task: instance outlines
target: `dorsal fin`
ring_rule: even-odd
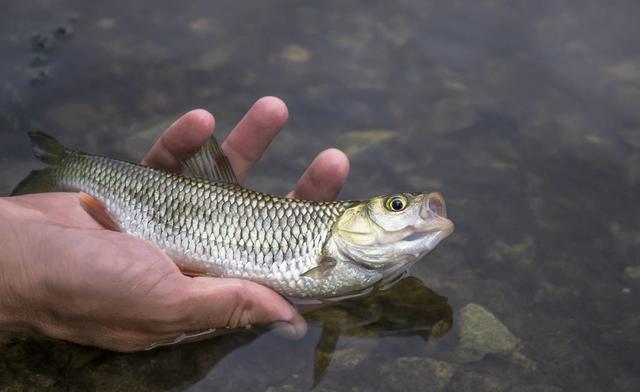
[[[213,135],[209,139],[194,156],[184,163],[194,176],[220,182],[233,183],[238,182],[228,159],[219,145]]]

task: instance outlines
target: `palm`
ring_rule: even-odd
[[[105,230],[82,210],[76,194],[54,193],[15,198],[15,202],[32,210],[33,234],[39,238],[35,259],[46,261],[46,268],[34,268],[31,274],[46,282],[63,282],[33,306],[37,309],[56,309],[55,316],[40,315],[43,321],[35,326],[50,336],[123,351],[138,350],[156,342],[170,340],[185,332],[224,327],[236,328],[249,324],[279,321],[291,322],[296,315],[285,300],[274,292],[260,285],[236,279],[206,278],[189,278],[181,274],[175,264],[156,246],[122,233]],[[276,98],[264,98],[257,102],[236,127],[222,146],[228,156],[239,180],[243,181],[252,167],[287,119],[286,107]],[[209,137],[213,129],[213,118],[205,111],[193,111],[184,116],[168,129],[143,160],[144,164],[170,171],[182,171],[181,163],[198,149]],[[348,174],[348,163],[343,154],[335,150],[327,150],[316,158],[289,196],[318,200],[334,199]]]

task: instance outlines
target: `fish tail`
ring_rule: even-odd
[[[54,138],[42,132],[29,132],[28,134],[31,140],[33,152],[36,157],[45,163],[53,167],[33,171],[23,180],[17,185],[11,193],[12,196],[33,193],[51,192],[56,189],[55,169],[68,154],[70,150],[65,147]]]
[[[54,138],[42,132],[29,132],[28,134],[31,140],[33,153],[39,159],[45,163],[53,166],[57,165],[65,158],[69,151],[69,150],[60,143]]]
[[[35,193],[51,192],[55,190],[55,177],[53,168],[45,168],[47,169],[34,170],[14,188],[10,195],[14,196]]]

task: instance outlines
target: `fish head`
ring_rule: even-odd
[[[379,272],[386,281],[391,276],[397,276],[408,269],[412,264],[434,248],[441,241],[453,232],[454,225],[447,217],[444,199],[439,193],[403,193],[375,197],[369,200],[360,202],[346,209],[335,224],[332,237],[334,249],[340,256],[365,268]]]

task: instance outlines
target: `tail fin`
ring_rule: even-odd
[[[58,165],[67,154],[68,150],[54,138],[42,132],[29,132],[28,134],[31,140],[33,152],[36,157],[42,161],[50,165]]]
[[[65,157],[69,151],[64,146],[51,136],[41,132],[29,132],[28,134],[31,140],[33,152],[36,157],[42,161],[54,167],[37,170],[32,171],[28,176],[17,185],[11,193],[11,196],[33,193],[51,192],[55,190],[55,168]]]
[[[54,168],[47,168],[40,170],[34,170],[14,188],[10,195],[13,196],[35,193],[51,192],[55,190],[55,185]]]

